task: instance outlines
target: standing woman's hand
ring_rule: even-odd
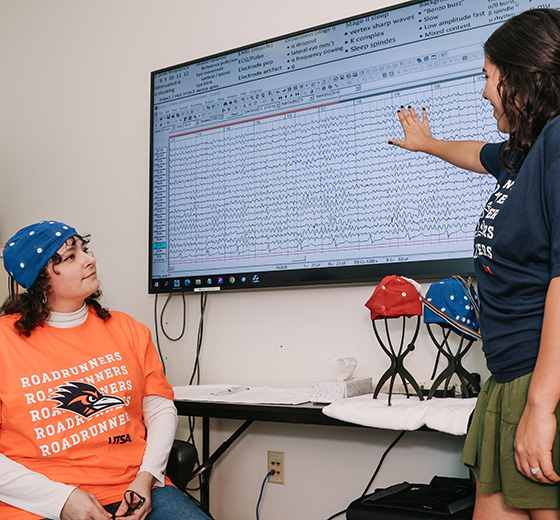
[[[430,143],[434,140],[430,127],[426,110],[422,107],[422,121],[419,117],[415,110],[411,107],[406,108],[403,105],[397,113],[404,132],[405,138],[404,140],[393,139],[389,140],[389,144],[395,145],[411,151],[427,151]]]
[[[548,484],[556,484],[560,483],[560,478],[554,469],[552,461],[552,448],[557,430],[557,423],[555,414],[534,408],[528,405],[525,409],[517,429],[514,445],[515,453],[515,459],[518,470],[529,479]]]
[[[430,127],[426,110],[422,107],[422,121],[412,107],[401,106],[398,115],[405,136],[404,140],[390,139],[388,143],[407,150],[426,153],[439,158],[451,164],[470,171],[480,173],[488,173],[480,159],[480,153],[486,142],[469,140],[465,141],[440,140],[433,137]]]

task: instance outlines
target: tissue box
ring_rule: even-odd
[[[352,397],[367,394],[373,392],[372,381],[372,377],[341,381],[331,381],[317,382],[312,385],[311,401],[317,403],[329,403],[342,398]]]

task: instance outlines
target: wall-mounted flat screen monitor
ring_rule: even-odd
[[[481,97],[485,81],[483,74],[483,42],[505,19],[537,5],[531,0],[436,0],[405,3],[155,71],[151,74],[151,175],[149,292],[256,289],[327,284],[376,282],[389,273],[422,279],[472,273],[473,234],[479,215],[494,185],[493,177],[463,171],[425,154],[409,152],[388,144],[389,139],[403,136],[396,112],[401,105],[426,108],[434,135],[442,139],[475,139],[493,142],[507,138],[498,133],[490,104]]]

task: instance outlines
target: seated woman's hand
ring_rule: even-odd
[[[61,512],[60,516],[61,520],[105,520],[113,518],[101,505],[98,501],[95,496],[80,489],[76,488],[69,496]]]
[[[154,476],[147,472],[140,472],[135,479],[130,485],[125,493],[124,498],[115,514],[115,519],[138,520],[144,520],[151,510],[151,489],[155,482]]]

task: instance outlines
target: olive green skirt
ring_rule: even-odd
[[[513,508],[528,509],[560,509],[560,492],[559,486],[539,483],[525,477],[516,469],[513,446],[516,430],[525,406],[530,381],[532,374],[528,374],[512,381],[501,384],[494,381],[492,377],[486,382],[479,395],[472,422],[467,435],[461,461],[472,470],[479,482],[479,492],[484,493],[503,492],[505,504]],[[555,471],[559,471],[559,439],[558,429],[552,452]],[[560,417],[558,408],[555,416]]]

